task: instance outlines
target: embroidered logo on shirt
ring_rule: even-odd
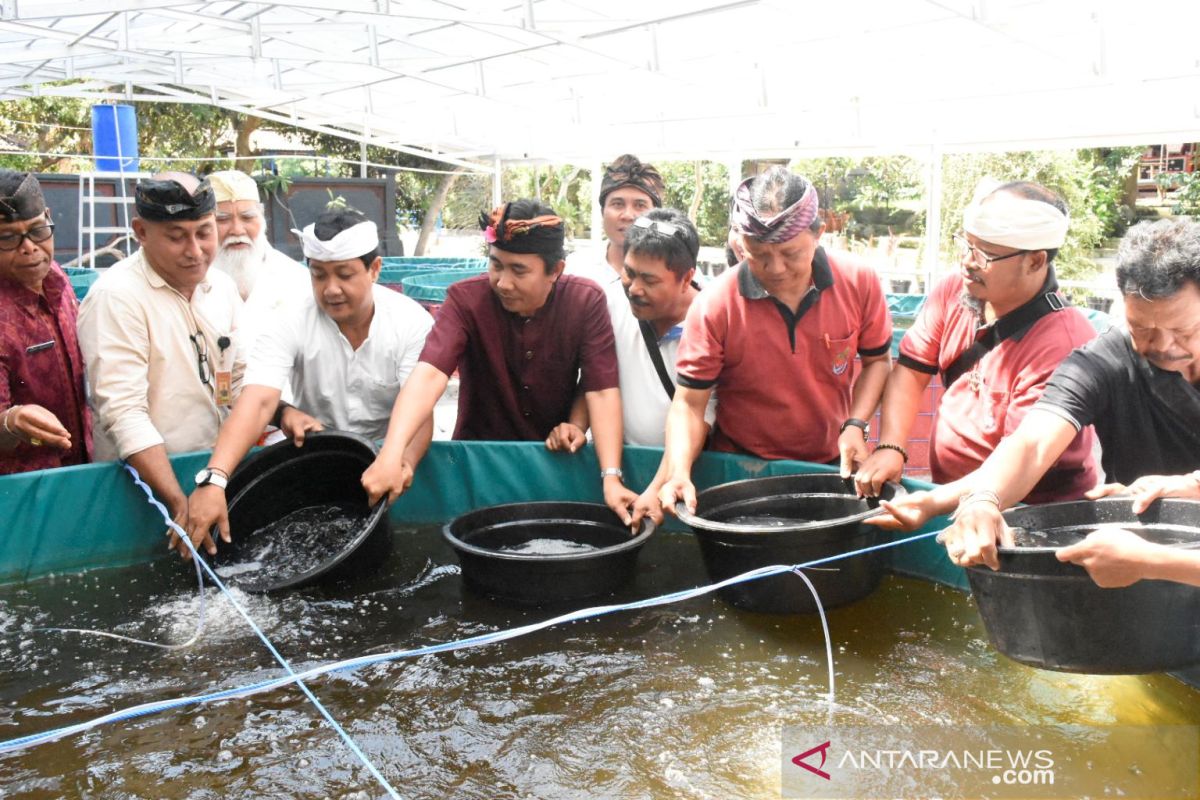
[[[832,355],[832,371],[834,375],[841,375],[846,371],[850,364],[851,358],[851,348],[848,346],[842,350]]]

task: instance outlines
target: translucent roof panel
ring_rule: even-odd
[[[594,160],[628,150],[650,157],[741,158],[825,153],[1050,147],[1200,139],[1200,52],[1185,43],[1200,21],[1200,4],[1192,2],[1055,2],[1048,0],[847,0],[823,4],[777,0],[686,2],[682,0],[526,0],[505,5],[483,0],[315,0],[288,3],[23,0],[0,0],[0,98],[60,93],[103,101],[129,99],[207,103],[456,163],[489,164],[495,159]]]

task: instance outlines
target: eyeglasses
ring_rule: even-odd
[[[683,227],[675,224],[651,219],[645,216],[639,216],[632,224],[633,227],[644,229],[650,232],[657,233],[668,237],[672,237],[684,231]]]
[[[953,239],[959,250],[960,257],[967,257],[980,269],[989,269],[992,263],[1036,251],[1028,250],[1019,250],[1015,252],[996,256],[990,256],[974,246],[961,234],[954,234]]]
[[[194,334],[189,336],[197,355],[197,364],[200,379],[205,386],[209,385],[212,377],[211,365],[208,359],[206,340],[201,332],[198,331]]]
[[[22,233],[10,232],[0,234],[0,251],[15,251],[21,247],[23,240],[27,239],[34,243],[40,243],[48,240],[52,237],[55,223],[49,222],[42,225],[33,227]]]

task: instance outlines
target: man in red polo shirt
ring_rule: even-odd
[[[489,248],[489,273],[452,284],[417,364],[397,398],[381,453],[361,479],[373,503],[383,495],[395,500],[410,484],[413,470],[402,458],[410,441],[430,415],[456,368],[461,376],[455,440],[545,440],[555,426],[567,419],[577,392],[585,396],[607,505],[626,523],[632,521],[628,509],[637,496],[621,483],[622,421],[617,360],[604,292],[590,280],[564,275],[564,227],[554,210],[534,200],[520,200],[500,206],[480,219]]]
[[[664,462],[666,482],[656,494],[661,504],[670,509],[679,498],[694,509],[695,489],[690,478],[691,465],[704,443],[703,413],[714,388],[721,396],[709,448],[771,459],[791,459],[840,464],[846,476],[866,457],[866,421],[875,411],[890,367],[891,324],[877,274],[864,263],[845,254],[830,254],[818,245],[823,226],[819,217],[817,192],[810,182],[778,166],[741,184],[735,195],[733,217],[747,259],[712,282],[689,307],[677,359],[678,389],[667,418]],[[861,357],[862,371],[852,387],[851,376],[854,358]]]
[[[1042,394],[1047,380],[1064,357],[1096,336],[1083,313],[1067,305],[1059,293],[1052,260],[1065,239],[1069,219],[1065,203],[1057,195],[1036,183],[1016,182],[1001,185],[989,180],[978,188],[975,201],[965,210],[960,245],[960,269],[942,279],[928,298],[918,318],[901,343],[898,364],[889,377],[883,399],[880,445],[855,475],[859,493],[875,497],[885,481],[899,479],[907,456],[905,450],[920,400],[932,376],[940,371],[944,387],[930,443],[930,465],[934,483],[950,483],[978,469],[1001,441],[1013,431]],[[1098,476],[1092,453],[1093,436],[1091,427],[1084,428],[1023,502],[1036,503],[1078,499],[1096,484]]]

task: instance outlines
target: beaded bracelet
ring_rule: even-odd
[[[901,454],[904,463],[908,463],[909,457],[905,448],[897,444],[885,443],[878,443],[875,448],[876,451],[882,449],[893,450]]]

